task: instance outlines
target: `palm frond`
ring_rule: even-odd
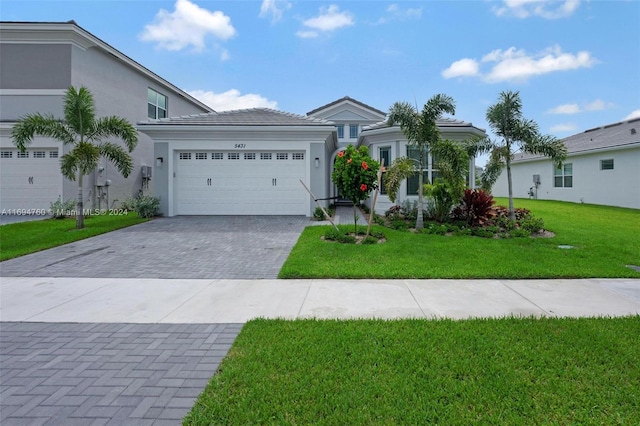
[[[87,88],[81,87],[77,91],[75,87],[71,86],[66,92],[64,104],[64,114],[66,123],[75,133],[79,135],[82,141],[89,131],[90,132],[94,125],[95,115],[95,105],[93,97]]]
[[[138,131],[125,119],[113,116],[97,119],[95,122],[91,134],[89,135],[89,139],[95,141],[100,141],[113,136],[122,140],[126,146],[129,152],[133,151],[137,145],[138,141]]]
[[[54,118],[53,115],[29,114],[19,119],[17,123],[13,126],[12,133],[12,139],[14,144],[20,151],[24,152],[35,136],[50,137],[61,141],[65,144],[73,143],[74,139],[73,135],[61,120]]]
[[[96,146],[102,156],[103,156],[113,163],[120,172],[126,179],[133,170],[133,161],[124,148],[116,144],[108,142],[104,142]]]

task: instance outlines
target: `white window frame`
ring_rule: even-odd
[[[168,117],[168,100],[167,96],[153,89],[148,88],[148,119],[159,119]],[[164,100],[164,107],[161,106],[161,101]]]
[[[337,134],[339,139],[343,139],[344,137],[344,124],[340,124],[338,125],[337,126]]]
[[[558,168],[554,168],[554,188],[573,188],[573,163],[564,163]]]
[[[359,131],[359,126],[356,124],[350,124],[349,127],[350,135],[349,133],[349,138],[352,139],[357,139]]]

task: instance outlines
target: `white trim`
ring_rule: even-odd
[[[0,96],[64,96],[66,93],[66,89],[0,89]]]

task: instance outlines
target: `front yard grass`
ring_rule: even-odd
[[[75,218],[55,219],[48,219],[9,224],[0,226],[0,261],[11,259],[16,257],[51,248],[83,239],[147,221],[148,219],[139,218],[136,213],[129,213],[125,215],[101,215],[85,217],[85,228],[80,230],[75,229],[76,223]]]
[[[399,425],[404,424],[502,424],[517,425],[540,424],[636,424],[640,407],[640,364],[636,361],[640,348],[640,316],[607,319],[509,318],[456,321],[448,320],[350,320],[346,321],[286,320],[253,320],[245,325],[219,369],[184,421],[184,425],[255,424]]]
[[[544,219],[544,228],[557,234],[552,238],[524,238],[494,239],[469,236],[445,236],[397,231],[381,227],[374,228],[387,236],[387,243],[371,245],[353,245],[322,241],[321,237],[328,227],[306,227],[279,274],[279,278],[377,278],[384,279],[407,278],[495,278],[515,279],[570,278],[639,278],[640,274],[625,265],[640,265],[640,210],[552,201],[516,199],[515,206],[529,209],[535,216]],[[507,199],[497,199],[497,205],[507,205]],[[575,248],[563,249],[559,245],[569,245]]]

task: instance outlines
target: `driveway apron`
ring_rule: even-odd
[[[298,216],[181,216],[169,218],[158,218],[145,223],[0,263],[0,276],[116,278],[170,278],[203,279],[275,279],[280,269],[305,226],[310,223],[309,218]]]

